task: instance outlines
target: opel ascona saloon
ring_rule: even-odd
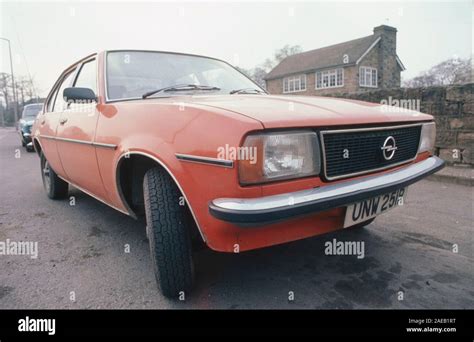
[[[146,217],[146,225],[157,284],[165,296],[173,297],[191,289],[194,279],[192,241],[200,238],[214,251],[237,253],[305,238],[344,228],[365,226],[380,214],[403,203],[408,186],[442,168],[444,162],[431,154],[435,138],[435,125],[431,115],[371,103],[323,97],[273,96],[224,61],[196,55],[147,51],[109,51],[91,55],[68,67],[58,79],[33,127],[34,148],[40,156],[42,177],[47,195],[53,200],[67,197],[69,183],[132,218]]]

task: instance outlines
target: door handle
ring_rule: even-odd
[[[63,118],[62,119],[61,118],[59,122],[62,126],[63,125],[69,120],[67,118]]]

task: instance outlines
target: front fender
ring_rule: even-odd
[[[186,200],[203,237],[211,247],[215,221],[208,212],[208,202],[213,199],[231,194],[236,196],[253,197],[261,195],[261,186],[241,188],[238,181],[237,169],[235,165],[231,168],[179,160],[175,154],[193,155],[198,157],[217,158],[218,148],[226,145],[239,146],[243,137],[249,131],[262,129],[261,124],[253,119],[229,114],[223,110],[194,107],[187,107],[183,110],[179,109],[179,105],[174,103],[156,105],[130,102],[102,106],[95,141],[115,145],[115,149],[96,148],[97,158],[102,179],[112,204],[134,215],[120,192],[118,168],[122,160],[128,155],[138,154],[146,156],[165,168],[176,183]],[[231,231],[231,241],[235,241],[235,231]]]

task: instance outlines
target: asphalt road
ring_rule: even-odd
[[[0,241],[37,241],[39,253],[37,260],[26,256],[0,255],[0,309],[67,308],[295,308],[311,309],[334,308],[382,308],[411,309],[474,308],[473,217],[473,188],[425,180],[409,187],[406,205],[379,217],[368,227],[358,230],[346,230],[270,248],[238,254],[222,254],[205,249],[197,252],[197,288],[182,302],[169,300],[160,295],[155,284],[144,225],[112,209],[75,189],[69,193],[77,199],[74,207],[67,201],[52,201],[47,198],[42,187],[38,155],[23,150],[16,132],[0,129]],[[325,243],[335,238],[340,241],[364,241],[366,257],[324,255]],[[125,253],[125,245],[130,245],[130,253]],[[15,158],[16,149],[21,152],[20,158]],[[453,252],[454,243],[459,247],[457,253]],[[289,300],[290,290],[294,295],[294,301]],[[72,290],[76,301],[70,300]],[[399,300],[400,290],[404,300]]]

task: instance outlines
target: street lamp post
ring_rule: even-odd
[[[15,124],[15,126],[18,120],[18,106],[16,90],[14,75],[11,48],[10,40],[2,37],[0,37],[0,39],[5,41],[8,43],[10,66],[12,81],[13,92],[14,106]]]

